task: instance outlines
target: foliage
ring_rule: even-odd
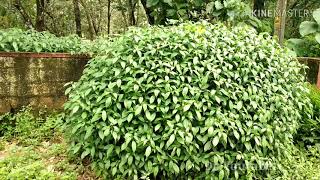
[[[311,34],[314,35],[315,35],[315,38],[319,44],[320,42],[320,9],[318,9],[313,12],[313,17],[315,21],[306,21],[301,23],[300,28],[300,33],[303,37]]]
[[[298,57],[320,57],[320,45],[313,37],[307,36],[309,37],[304,37],[304,39],[291,39],[287,40],[287,46],[291,49],[296,53]]]
[[[8,29],[0,31],[0,51],[11,52],[69,52],[81,52],[84,42],[79,38],[75,36],[63,37],[57,37],[54,35],[47,32],[39,32],[32,30],[24,31],[20,29]]]
[[[25,31],[20,29],[13,29],[0,30],[0,51],[11,52],[59,52],[63,52],[76,54],[80,54],[91,55],[103,53],[106,48],[111,40],[111,38],[102,36],[98,38],[93,41],[82,39],[76,36],[61,37],[57,37],[49,32],[39,32],[32,30]]]
[[[28,108],[16,114],[7,114],[0,117],[2,122],[15,122],[9,125],[10,132],[4,132],[5,136],[0,137],[0,179],[51,179],[77,179],[83,175],[83,179],[95,178],[95,176],[90,175],[90,171],[83,166],[79,160],[79,159],[69,155],[67,149],[68,145],[60,135],[61,128],[60,126],[63,120],[63,115],[48,115],[42,112],[36,114]]]
[[[312,117],[303,119],[303,120],[300,127],[299,126],[298,132],[296,135],[296,141],[302,143],[306,146],[309,145],[313,145],[319,143],[320,143],[320,91],[314,86],[310,85],[308,86],[310,91],[308,95],[311,100],[313,107],[313,115]]]
[[[320,178],[320,174],[319,170],[320,166],[320,149],[319,145],[315,145],[317,146],[311,146],[306,149],[304,148],[293,147],[293,148],[289,150],[292,151],[293,156],[292,156],[281,163],[283,167],[285,170],[281,175],[277,174],[272,175],[275,177],[277,177],[281,176],[281,179],[291,180],[293,179],[297,180],[314,179],[318,179]]]
[[[36,145],[44,140],[48,140],[48,139],[52,138],[55,132],[55,128],[59,126],[62,122],[63,115],[54,115],[46,117],[42,117],[46,113],[42,112],[37,116],[32,113],[30,108],[26,108],[15,114],[7,113],[7,114],[0,116],[1,125],[0,128],[0,134],[4,139],[8,140],[12,140],[12,139],[16,140],[19,144],[26,145]]]
[[[157,24],[162,24],[168,19],[198,20],[202,19],[219,20],[224,21],[239,22],[248,21],[251,25],[252,23],[256,24],[258,20],[251,15],[251,10],[249,6],[244,2],[240,0],[219,0],[207,1],[203,0],[191,1],[186,2],[181,0],[147,0],[147,6],[153,9],[153,15],[155,18]]]
[[[302,39],[289,39],[288,42],[289,47],[294,50],[297,54],[298,56],[302,56],[315,57],[320,56],[320,9],[318,9],[313,12],[313,15],[314,21],[305,21],[301,23],[300,28],[300,33],[302,37],[305,37]]]
[[[280,47],[272,38],[265,34],[258,35],[253,29],[246,26],[227,27],[220,23],[213,25],[206,22],[184,23],[177,26],[132,29],[127,33],[115,39],[108,47],[104,56],[98,56],[90,61],[80,80],[67,89],[69,100],[65,105],[67,116],[65,130],[71,134],[71,150],[83,158],[90,157],[94,168],[107,179],[135,179],[144,177],[169,179],[178,178],[186,179],[221,178],[264,178],[270,175],[271,167],[277,167],[278,160],[290,155],[288,149],[292,143],[292,137],[302,116],[307,116],[311,110],[310,102],[305,96],[306,89],[303,82],[304,78],[301,72],[302,65],[288,55],[288,50]],[[244,168],[233,169],[239,165]]]
[[[8,148],[6,150],[4,159],[0,161],[0,178],[3,179],[68,179],[77,179],[77,174],[81,167],[81,166],[75,164],[71,164],[66,157],[66,144],[50,144],[48,145],[44,144],[41,146],[36,148],[34,147],[21,147],[14,144],[8,144]]]

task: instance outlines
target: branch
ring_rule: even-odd
[[[27,27],[31,29],[34,28],[34,24],[33,24],[31,19],[30,17],[23,7],[20,0],[15,0],[15,3],[13,5],[20,13]]]

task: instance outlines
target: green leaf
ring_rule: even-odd
[[[204,147],[204,150],[205,152],[211,149],[212,145],[211,142],[207,142]]]
[[[16,42],[12,42],[14,43],[12,44],[14,48],[14,51],[17,52],[19,51],[18,46]]]
[[[161,126],[161,124],[157,124],[155,127],[155,131],[159,130]]]
[[[224,178],[224,170],[220,170],[219,175],[219,180],[223,180]]]
[[[224,8],[223,4],[219,1],[215,1],[215,7],[218,11],[219,10]]]
[[[106,111],[102,111],[102,118],[105,122],[107,118],[107,115]]]
[[[159,2],[159,0],[147,0],[147,7],[151,7],[156,6]]]
[[[133,157],[131,156],[129,156],[128,161],[128,165],[130,166],[131,165],[133,161]]]
[[[190,109],[191,105],[192,104],[186,104],[185,106],[184,104],[183,111],[188,111]]]
[[[236,109],[239,110],[243,107],[243,105],[242,101],[239,101],[236,106]]]
[[[214,128],[212,126],[208,128],[208,135],[211,136],[213,135]]]
[[[313,17],[318,24],[320,25],[320,8],[316,10],[313,12]]]
[[[106,101],[105,108],[106,106],[106,108],[110,106],[112,101],[110,100],[112,100],[111,97],[108,97]]]
[[[186,87],[184,87],[182,93],[185,97],[186,96],[188,92],[188,88]]]
[[[87,139],[90,135],[91,137],[93,126],[89,126],[91,127],[86,128],[86,133],[84,139]]]
[[[147,109],[146,114],[146,116],[149,121],[153,121],[155,118],[156,117],[156,113],[151,114]]]
[[[174,5],[172,3],[172,0],[163,0],[163,2],[169,4],[170,6]]]
[[[132,151],[135,152],[136,150],[136,142],[134,141],[132,141]]]
[[[320,33],[317,33],[315,36],[316,41],[320,44]]]
[[[124,103],[125,108],[127,109],[131,108],[132,101],[128,100],[125,100]]]
[[[130,122],[133,118],[133,114],[131,113],[130,113],[127,118],[127,121]]]
[[[317,32],[318,28],[319,30],[319,25],[317,23],[309,21],[305,21],[300,24],[300,28],[299,29],[300,33],[303,37],[314,33]]]
[[[110,129],[108,128],[106,128],[104,132],[104,136],[108,136],[110,133]]]
[[[186,169],[187,171],[191,169],[193,166],[192,162],[189,160],[186,162]]]
[[[206,11],[208,14],[212,13],[213,9],[215,5],[214,6],[215,2],[209,2],[206,7]]]
[[[146,150],[145,155],[147,158],[151,153],[151,147],[149,145]]]
[[[81,159],[83,159],[88,155],[89,155],[91,150],[87,148],[81,155]]]
[[[98,133],[100,138],[103,140],[104,138],[104,132],[103,131],[99,131]]]
[[[72,111],[72,114],[76,113],[79,109],[80,107],[79,106],[75,106]]]
[[[215,136],[215,137],[212,142],[213,146],[216,147],[219,142],[219,138],[220,140],[219,136]]]
[[[76,144],[78,145],[74,146],[73,151],[74,155],[75,154],[80,150],[81,146],[80,144]]]
[[[137,107],[136,105],[135,111],[135,115],[139,115],[140,114],[142,110],[142,106],[138,105]]]
[[[166,144],[167,149],[174,141],[175,139],[175,134],[172,134]]]
[[[177,175],[180,171],[179,167],[174,163],[174,162],[170,161],[170,164],[171,166]]]
[[[234,129],[233,133],[237,140],[239,140],[240,136],[238,132],[235,130]]]

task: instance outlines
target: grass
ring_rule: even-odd
[[[38,179],[42,180],[51,179],[98,179],[90,169],[90,166],[83,165],[84,163],[80,159],[69,154],[67,143],[64,139],[61,130],[61,124],[63,120],[63,114],[57,114],[47,115],[44,111],[36,114],[32,113],[29,107],[14,115],[10,114],[6,114],[0,117],[0,179]]]

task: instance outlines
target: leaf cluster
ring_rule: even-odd
[[[258,27],[260,23],[258,19],[251,16],[251,10],[249,6],[246,2],[239,0],[212,0],[208,1],[204,0],[188,1],[188,2],[181,0],[147,0],[147,7],[151,8],[153,11],[152,15],[154,16],[157,24],[163,24],[167,19],[186,20],[191,20],[196,21],[202,19],[208,19],[214,21],[220,20],[221,21],[226,21],[236,23],[241,22],[245,22],[256,27]]]
[[[9,29],[0,30],[0,51],[9,52],[34,52],[41,53],[39,52],[56,53],[63,53],[84,54],[88,54],[90,55],[99,53],[105,49],[109,42],[109,37],[100,37],[93,41],[82,39],[75,35],[72,35],[64,37],[58,37],[48,32],[38,32],[34,30],[29,30],[25,31],[20,29],[13,28]]]
[[[305,21],[301,23],[299,27],[299,31],[303,39],[289,39],[288,42],[289,47],[294,50],[297,54],[299,56],[316,57],[320,56],[320,9],[318,9],[313,12],[313,21]]]
[[[45,116],[45,112],[39,112],[37,116],[31,110],[28,106],[15,114],[9,113],[0,116],[0,138],[7,140],[14,140],[18,143],[24,145],[36,145],[40,143],[45,140],[52,138],[55,133],[58,129],[63,120],[63,115],[51,115],[47,117],[42,117]]]
[[[83,158],[91,158],[93,166],[99,174],[107,178],[116,179],[128,178],[133,179],[144,178],[171,179],[175,178],[190,179],[217,178],[257,178],[268,177],[273,168],[277,169],[280,160],[290,155],[288,149],[292,144],[293,136],[303,116],[309,115],[311,111],[309,99],[305,95],[304,77],[301,73],[303,66],[289,55],[289,50],[281,48],[276,41],[266,34],[257,34],[255,30],[247,26],[237,26],[230,29],[221,23],[213,24],[205,22],[192,23],[188,22],[167,27],[136,28],[117,38],[104,50],[105,54],[96,57],[90,61],[79,81],[71,85],[66,91],[70,100],[64,105],[67,115],[66,126],[71,138],[71,151]]]
[[[57,37],[51,33],[45,32],[38,32],[33,30],[29,30],[25,31],[20,29],[16,29],[11,29],[0,30],[0,51],[11,52],[39,52],[37,53],[44,52],[81,52],[82,43],[81,39],[75,36],[61,37]]]
[[[308,117],[304,118],[303,119],[296,135],[295,140],[296,142],[301,144],[301,143],[305,146],[319,144],[320,142],[320,96],[320,92],[318,88],[312,85],[308,85],[308,87],[309,91],[308,96],[310,99],[313,106],[313,113],[312,117]]]

